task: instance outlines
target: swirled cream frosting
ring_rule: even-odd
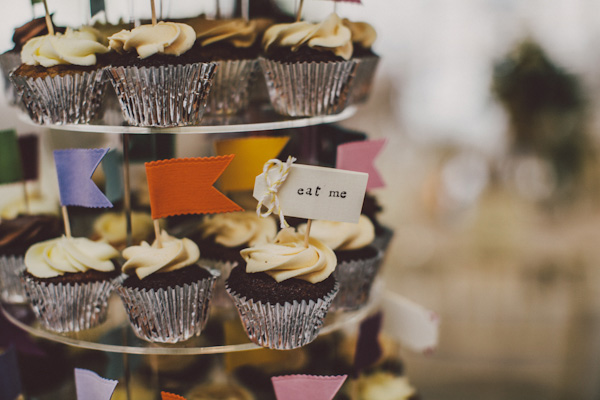
[[[63,236],[61,237],[45,241],[32,245],[26,252],[24,261],[28,272],[34,276],[40,278],[48,278],[60,276],[66,273],[72,273],[85,272],[89,270],[95,270],[103,272],[109,272],[114,271],[115,267],[111,260],[119,256],[119,252],[106,242],[100,241],[93,241],[86,238],[68,238]]]
[[[221,42],[229,43],[238,48],[246,48],[252,46],[256,40],[257,34],[257,25],[255,21],[246,21],[242,19],[228,19],[223,20],[204,20],[196,29],[197,39],[203,47],[214,43]]]
[[[200,256],[200,252],[196,244],[187,238],[180,239],[173,237],[162,231],[161,236],[162,247],[158,247],[157,240],[151,245],[145,241],[137,246],[132,246],[125,249],[122,254],[126,261],[122,268],[123,272],[130,274],[135,273],[139,279],[143,279],[148,276],[154,273],[162,273],[174,271],[196,263]]]
[[[140,58],[143,59],[156,54],[165,54],[178,56],[188,51],[193,45],[196,38],[196,34],[193,28],[186,24],[171,22],[164,22],[160,21],[155,25],[142,25],[132,30],[123,30],[109,37],[109,47],[117,52],[122,53],[135,50]]]
[[[242,250],[240,254],[246,262],[246,273],[265,272],[278,282],[293,278],[301,279],[313,283],[321,282],[330,276],[337,264],[337,259],[333,251],[318,239],[310,237],[308,247],[304,247],[304,236],[296,232],[291,228],[285,228],[278,233],[273,243],[264,244]]]
[[[353,22],[345,18],[342,21],[343,24],[350,29],[351,33],[352,42],[366,49],[371,48],[377,37],[376,31],[373,26],[365,22]]]
[[[347,60],[351,58],[353,52],[353,48],[350,29],[343,24],[341,19],[335,14],[330,14],[325,20],[320,23],[316,24],[304,21],[273,25],[264,33],[262,45],[266,53],[273,47],[284,47],[289,48],[293,51],[297,51],[301,46],[307,46],[320,51],[328,51]]]
[[[23,47],[21,54],[22,62],[28,65],[40,65],[46,67],[50,67],[63,64],[71,65],[88,66],[95,65],[97,61],[96,54],[103,54],[110,50],[101,43],[99,34],[92,28],[88,27],[78,31],[77,30],[67,29],[64,34],[58,33],[54,35],[47,35],[31,38]]]
[[[276,221],[272,218],[261,218],[254,212],[246,211],[244,212],[224,213],[207,216],[200,225],[203,239],[214,235],[215,242],[226,247],[237,247],[245,245],[252,246],[272,241],[277,232]]]
[[[94,233],[111,243],[116,244],[125,242],[127,237],[126,226],[126,219],[124,213],[107,212],[103,214],[94,221],[93,227]],[[149,214],[140,212],[132,212],[131,216],[132,238],[134,242],[138,242],[148,237],[153,231],[153,222]]]
[[[351,223],[317,220],[312,222],[310,236],[318,239],[334,250],[351,250],[363,248],[371,243],[375,237],[375,230],[373,225],[368,217],[361,215],[357,224]],[[306,229],[306,223],[298,227],[299,232],[304,233]]]

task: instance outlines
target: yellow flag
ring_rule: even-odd
[[[217,155],[235,154],[235,157],[221,176],[219,180],[219,187],[223,192],[232,191],[253,190],[256,176],[262,173],[263,166],[266,161],[277,157],[288,141],[290,137],[250,137],[248,138],[241,138],[221,140],[215,142]]]

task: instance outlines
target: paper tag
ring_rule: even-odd
[[[357,223],[362,209],[368,178],[368,174],[360,172],[297,164],[293,164],[290,169],[289,175],[277,192],[283,215],[292,217],[343,222]],[[253,195],[259,202],[268,191],[264,173],[256,177]],[[274,169],[269,171],[269,177],[274,178],[278,172]]]

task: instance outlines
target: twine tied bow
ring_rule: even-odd
[[[282,212],[277,195],[278,190],[283,183],[287,179],[292,163],[297,159],[289,155],[287,160],[285,163],[277,159],[272,159],[266,162],[263,167],[263,172],[266,183],[266,190],[259,201],[257,207],[257,214],[262,217],[266,217],[275,212],[278,214],[281,228],[289,227],[289,225],[286,221]],[[274,169],[276,169],[276,173],[271,173],[271,178],[268,172]],[[263,206],[268,209],[263,213],[261,211]]]

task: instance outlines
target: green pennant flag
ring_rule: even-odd
[[[17,182],[22,180],[22,170],[19,147],[16,132],[14,129],[0,131],[0,184],[3,184]]]

